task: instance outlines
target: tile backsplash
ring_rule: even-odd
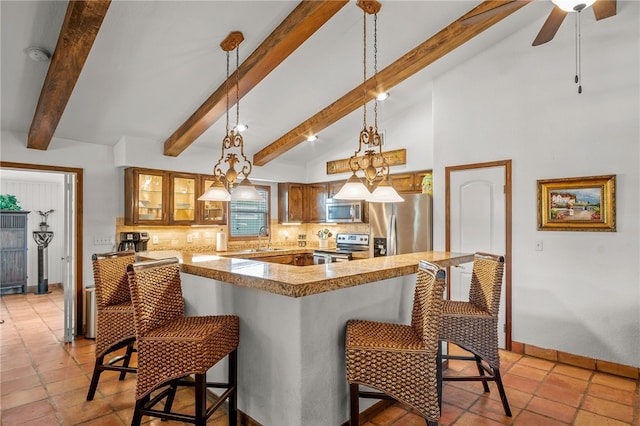
[[[205,252],[216,251],[217,232],[224,232],[228,235],[228,226],[134,226],[124,226],[124,217],[116,219],[116,241],[119,242],[120,232],[149,231],[150,239],[147,247],[149,251],[168,250],[175,250],[195,252]],[[369,233],[369,224],[360,223],[356,224],[316,224],[284,225],[278,224],[276,220],[272,220],[270,226],[272,247],[285,247],[298,248],[299,235],[306,235],[306,247],[313,249],[319,246],[317,234],[321,229],[328,228],[333,235],[328,243],[330,247],[335,246],[335,237],[337,233]],[[252,240],[227,241],[227,251],[232,251],[258,247],[258,239]],[[157,243],[154,245],[154,237],[157,237]]]

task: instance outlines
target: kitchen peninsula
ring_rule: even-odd
[[[313,426],[340,425],[348,419],[348,389],[345,375],[344,350],[344,331],[347,320],[356,318],[409,324],[417,269],[420,260],[427,260],[444,266],[453,266],[473,261],[473,254],[425,252],[318,265],[302,266],[285,265],[254,260],[245,257],[263,257],[264,253],[230,253],[200,254],[172,251],[140,253],[143,258],[177,257],[181,260],[183,294],[188,315],[236,314],[241,322],[238,358],[238,408],[259,424],[285,426]],[[209,380],[223,380],[226,369],[225,363],[210,370]],[[371,399],[368,405],[362,404],[363,410],[376,401]]]

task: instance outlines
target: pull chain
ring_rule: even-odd
[[[578,84],[578,93],[580,94],[582,93],[581,76],[581,34],[580,15],[581,11],[578,11],[576,15],[576,50],[576,68],[575,83]]]

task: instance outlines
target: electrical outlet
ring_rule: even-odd
[[[94,245],[114,245],[115,243],[115,238],[112,236],[94,236]]]
[[[158,236],[156,235],[155,234],[152,238],[152,243],[154,244],[158,244],[159,240]]]
[[[535,250],[538,251],[543,251],[543,240],[536,240],[535,243]]]
[[[187,243],[191,243],[193,242],[193,238],[192,234],[188,234],[186,238],[187,242]]]

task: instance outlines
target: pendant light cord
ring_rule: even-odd
[[[374,16],[374,69],[375,89],[376,91],[374,99],[374,128],[377,134],[378,126],[377,116],[378,100],[377,95],[378,91],[377,84],[377,12]]]
[[[229,132],[229,51],[227,51],[226,54],[226,85],[225,83],[226,91],[226,133],[228,136]]]
[[[239,121],[239,69],[238,71],[239,65],[239,45],[236,49],[236,72],[235,70],[236,76],[236,131],[238,131]]]
[[[366,51],[367,51],[366,47],[367,43],[366,36],[367,33],[366,28],[366,19],[367,13],[363,9],[363,129],[366,130],[367,128],[367,100],[366,83],[367,79],[366,68]]]

